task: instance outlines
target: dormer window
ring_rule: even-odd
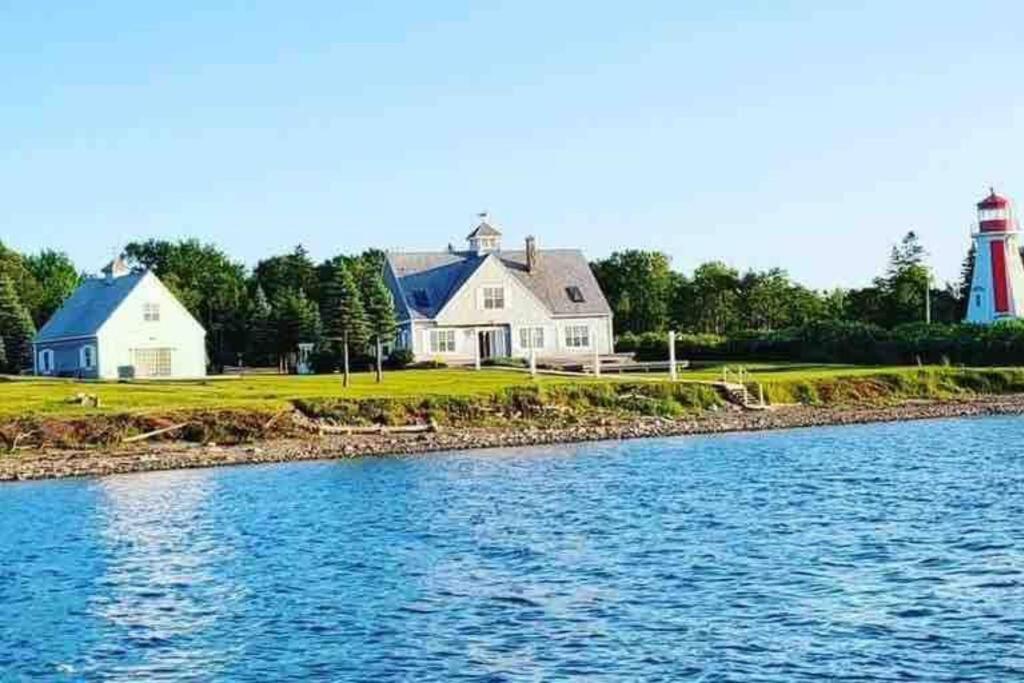
[[[145,303],[143,306],[143,314],[145,322],[156,322],[160,321],[160,308],[158,303]]]
[[[428,293],[425,289],[415,289],[412,294],[414,305],[420,308],[426,308],[430,305]]]
[[[579,287],[574,285],[566,288],[566,293],[569,299],[574,303],[584,303],[585,301],[584,295]]]

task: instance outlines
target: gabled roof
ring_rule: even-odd
[[[485,220],[484,220],[465,238],[468,240],[483,237],[500,237],[502,233]]]
[[[491,254],[520,281],[554,315],[611,316],[611,310],[581,250],[542,250],[538,253],[537,262],[532,272],[528,269],[525,251],[497,252],[481,255],[467,252],[388,253],[388,262],[397,279],[407,306],[414,318],[434,318]],[[568,289],[577,286],[584,301],[573,301]],[[426,302],[416,296],[418,291],[425,294]]]
[[[37,343],[67,338],[95,336],[99,329],[142,280],[146,276],[146,272],[137,272],[110,279],[103,277],[86,279],[47,322],[34,338]]]
[[[430,252],[426,253],[391,253],[387,255],[388,262],[398,281],[405,298],[405,304],[414,318],[433,318],[450,298],[454,295],[485,260],[487,255],[450,252]]]

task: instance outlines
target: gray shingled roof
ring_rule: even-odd
[[[72,337],[85,337],[94,336],[102,325],[134,289],[144,276],[144,272],[129,274],[114,278],[110,281],[103,277],[86,279],[47,322],[34,338],[37,343]]]
[[[537,265],[532,273],[527,270],[525,251],[503,251],[493,253],[554,315],[611,315],[611,310],[581,250],[540,250],[538,254]],[[487,256],[466,252],[432,252],[428,253],[389,253],[388,260],[399,282],[409,308],[415,318],[433,318],[478,268]],[[578,303],[571,300],[567,291],[568,287],[579,287],[585,301]],[[414,300],[416,290],[423,290],[427,296],[426,306]]]

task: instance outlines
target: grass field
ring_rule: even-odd
[[[549,385],[601,381],[668,380],[662,374],[607,376],[599,380],[592,378],[545,377],[534,381],[525,373],[490,368],[478,372],[464,369],[394,371],[385,374],[383,384],[376,384],[371,373],[354,373],[352,386],[343,389],[340,376],[257,376],[242,378],[213,378],[202,381],[120,383],[30,379],[0,381],[0,418],[30,415],[68,417],[100,413],[140,413],[196,409],[246,409],[275,410],[287,407],[296,399],[363,398],[399,398],[423,396],[460,396],[489,395],[508,387],[537,384]],[[951,394],[964,390],[995,393],[1024,390],[1024,370],[987,368],[974,370],[947,368],[837,366],[770,363],[744,363],[749,383],[764,383],[769,399],[776,403],[829,401],[831,396],[845,397],[891,393],[893,398]],[[722,377],[721,365],[680,372],[681,381],[719,381]],[[67,401],[80,392],[98,395],[101,408],[86,408]],[[830,385],[842,388],[836,392]]]

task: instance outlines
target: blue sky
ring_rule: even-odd
[[[921,234],[939,278],[956,277],[976,202],[990,183],[1024,201],[1021,143],[1024,4],[1014,3],[861,2],[623,3],[474,2],[384,3],[288,2],[0,2],[0,240],[22,250],[63,248],[86,270],[96,270],[118,245],[136,238],[193,236],[216,243],[248,264],[301,242],[318,258],[369,247],[431,249],[462,239],[480,210],[488,209],[514,245],[533,232],[543,246],[583,247],[593,259],[627,247],[665,250],[680,270],[716,258],[742,269],[780,266],[813,287],[862,285],[883,269],[889,246],[911,227]]]

